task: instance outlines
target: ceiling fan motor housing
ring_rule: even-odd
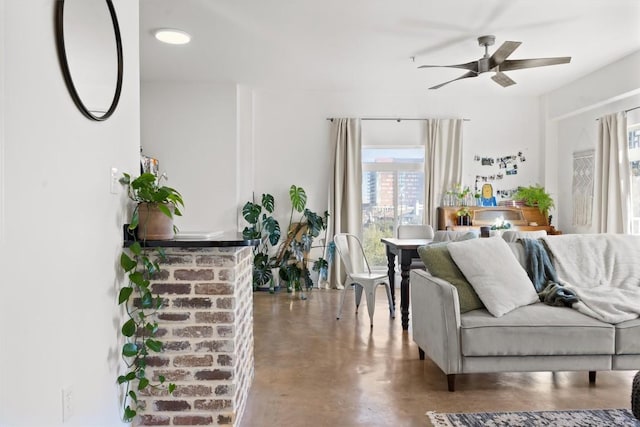
[[[495,36],[493,35],[484,35],[486,36],[481,36],[477,39],[480,46],[484,46],[486,47],[491,46],[495,44]]]

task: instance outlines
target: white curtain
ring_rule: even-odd
[[[448,188],[457,183],[461,183],[462,173],[462,119],[427,119],[425,123],[424,141],[425,149],[425,196],[424,223],[437,227],[437,208],[441,202],[442,196]]]
[[[620,112],[601,117],[598,123],[598,140],[596,150],[596,164],[595,177],[596,181],[595,210],[597,216],[596,231],[602,233],[631,233],[631,219],[630,215],[631,201],[631,177],[628,148],[627,126],[626,113]]]
[[[328,235],[332,239],[336,233],[352,233],[361,238],[362,216],[362,190],[361,137],[361,120],[354,118],[338,118],[332,120],[331,129],[331,178],[329,190],[329,206]],[[341,288],[345,278],[337,251],[330,267],[329,282],[332,287]]]

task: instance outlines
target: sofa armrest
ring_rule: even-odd
[[[410,274],[410,291],[412,331],[414,341],[442,370],[446,374],[462,373],[462,364],[460,346],[460,313],[458,295],[456,288],[448,282],[432,276],[428,272],[421,270],[412,270]]]

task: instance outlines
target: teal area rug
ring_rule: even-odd
[[[578,410],[556,411],[524,412],[469,413],[438,413],[431,411],[426,413],[434,427],[544,427],[601,427],[605,426],[628,427],[640,427],[640,421],[634,417],[630,410],[624,409],[603,409],[599,410]]]

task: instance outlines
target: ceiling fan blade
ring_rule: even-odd
[[[463,64],[447,65],[422,65],[417,68],[434,68],[438,67],[438,68],[442,67],[451,68],[457,68],[469,70],[477,74],[478,70],[478,61],[474,61],[467,63]]]
[[[515,84],[517,83],[505,74],[501,72],[496,72],[496,74],[490,78],[493,80],[497,83],[503,87],[507,87]]]
[[[437,89],[441,87],[454,81],[472,77],[477,77],[478,74],[472,71],[469,71],[469,72],[457,78],[440,84],[429,88],[430,90],[433,89]]]
[[[510,56],[521,44],[521,42],[511,41],[505,41],[493,54],[490,58],[490,69],[494,67],[503,63],[509,55]]]
[[[538,67],[561,64],[569,63],[571,61],[571,57],[556,57],[552,58],[536,58],[532,59],[510,60],[506,60],[498,66],[500,71],[506,71]]]

